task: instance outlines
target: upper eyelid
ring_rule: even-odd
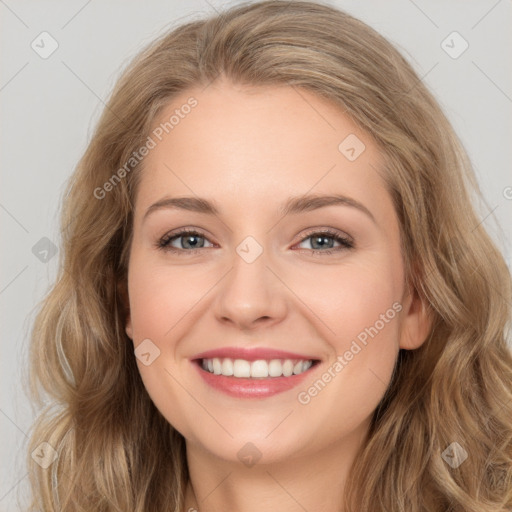
[[[182,236],[186,236],[188,234],[197,234],[211,241],[209,236],[205,233],[200,230],[201,229],[191,228],[184,228],[175,232],[170,232],[163,235],[160,239],[161,240],[170,240],[174,238],[178,238]]]

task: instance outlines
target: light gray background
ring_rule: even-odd
[[[120,71],[141,47],[165,30],[238,2],[157,0],[142,2],[119,0],[24,1],[0,0],[0,32],[2,55],[0,70],[1,132],[1,161],[0,218],[2,245],[0,284],[0,304],[2,332],[0,363],[0,511],[17,510],[17,495],[24,503],[28,482],[23,457],[33,413],[21,386],[22,374],[26,369],[28,336],[36,305],[56,275],[57,256],[44,263],[33,254],[32,247],[44,236],[58,244],[57,215],[64,184],[85,148],[106,99]],[[493,235],[510,265],[512,201],[511,149],[512,143],[512,75],[511,70],[512,0],[359,0],[338,0],[329,2],[364,20],[397,45],[438,99],[470,154],[488,205],[480,210],[481,220]],[[60,46],[49,58],[43,60],[30,46],[42,31],[48,31]],[[455,60],[442,49],[441,42],[455,30],[469,43],[469,48]]]

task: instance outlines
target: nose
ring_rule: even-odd
[[[235,250],[232,259],[232,268],[221,281],[217,290],[217,296],[213,305],[216,318],[219,322],[232,325],[243,331],[249,331],[257,328],[268,327],[279,323],[285,318],[287,309],[286,287],[273,268],[270,260],[267,256],[267,252],[265,250],[253,261],[246,259]]]

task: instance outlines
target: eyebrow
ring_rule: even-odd
[[[350,197],[344,195],[336,194],[334,195],[309,195],[294,197],[290,197],[281,207],[279,211],[282,216],[311,211],[321,208],[334,205],[349,206],[357,209],[366,214],[376,224],[376,219],[369,209],[361,203]],[[152,212],[163,209],[179,209],[199,213],[211,215],[219,215],[219,208],[213,203],[203,198],[188,196],[183,197],[165,197],[151,205],[146,211],[143,218],[144,221]]]

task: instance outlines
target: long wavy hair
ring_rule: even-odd
[[[339,106],[375,141],[386,161],[384,178],[399,219],[406,280],[429,307],[433,322],[427,340],[417,350],[400,350],[390,385],[374,414],[369,435],[352,467],[346,487],[346,511],[469,512],[503,512],[512,510],[512,353],[507,341],[510,327],[511,277],[505,260],[485,230],[475,204],[485,204],[467,154],[439,105],[409,64],[394,46],[370,27],[346,13],[323,4],[304,1],[272,0],[239,4],[218,15],[177,26],[149,45],[131,62],[115,86],[85,152],[70,179],[62,205],[60,262],[57,280],[39,306],[32,333],[28,385],[31,398],[41,408],[31,431],[27,456],[32,494],[31,510],[70,512],[81,511],[182,512],[188,475],[184,439],[157,410],[144,387],[135,360],[132,343],[125,333],[125,293],[135,194],[144,159],[128,168],[124,165],[145,143],[156,118],[175,96],[195,86],[206,86],[221,75],[241,85],[284,85],[311,91]],[[455,442],[468,454],[460,466],[445,462],[453,453]],[[56,458],[47,468],[34,462],[34,450]],[[104,185],[116,174],[123,176],[110,187]],[[102,197],[94,190],[108,190]]]

